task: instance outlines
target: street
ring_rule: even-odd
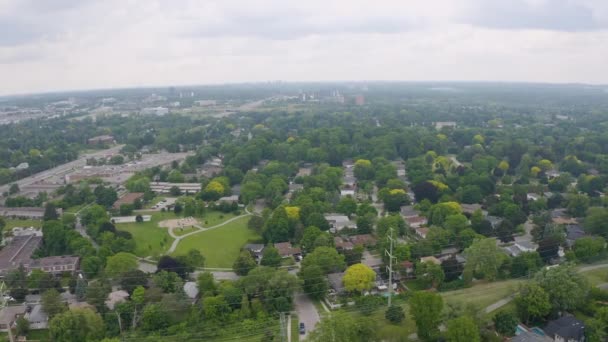
[[[305,324],[306,332],[304,335],[300,335],[300,340],[304,340],[308,334],[308,332],[314,330],[316,324],[320,321],[320,317],[318,312],[311,299],[305,294],[300,293],[295,295],[295,306],[298,317],[300,322]]]

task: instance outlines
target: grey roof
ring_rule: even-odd
[[[547,335],[551,337],[558,336],[563,338],[568,341],[570,340],[581,341],[584,337],[585,331],[585,327],[584,323],[578,320],[573,316],[564,316],[560,318],[549,322],[545,328],[543,329]]]
[[[549,339],[545,336],[541,336],[535,333],[529,331],[525,331],[511,338],[511,342],[543,342],[552,341],[552,339]]]
[[[258,253],[262,251],[264,248],[265,247],[264,244],[246,244],[244,248],[249,251]]]
[[[402,206],[400,211],[402,216],[409,217],[417,216],[418,215],[418,211],[415,210],[413,206],[409,205],[411,206]]]
[[[571,225],[566,225],[566,229],[567,239],[570,240],[576,240],[586,236],[586,234],[582,227],[580,225],[570,224]]]
[[[530,241],[522,240],[521,241],[517,241],[516,244],[524,248],[529,249],[535,250],[539,247],[534,243]]]
[[[183,289],[185,294],[190,298],[193,299],[197,297],[199,292],[196,282],[190,281],[185,283],[184,284]]]
[[[31,323],[35,323],[46,322],[48,321],[48,316],[40,304],[35,304],[32,308],[31,312],[26,315],[26,319]]]
[[[328,280],[331,288],[335,291],[339,293],[344,291],[343,286],[342,279],[344,275],[343,271],[338,273],[332,273],[327,275]]]

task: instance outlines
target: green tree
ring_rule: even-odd
[[[469,247],[465,251],[467,261],[464,272],[465,280],[469,282],[477,275],[491,281],[497,279],[499,267],[507,256],[497,247],[495,240],[490,238],[483,239],[477,240]]]
[[[441,265],[436,264],[431,262],[422,262],[416,264],[416,278],[420,280],[427,288],[432,287],[436,288],[439,287],[445,278],[445,275]]]
[[[543,288],[548,295],[553,309],[559,311],[566,311],[575,310],[581,307],[584,303],[590,290],[590,286],[586,278],[580,276],[572,266],[560,266],[548,269],[544,269],[537,273],[534,280]]]
[[[512,259],[511,266],[511,276],[515,278],[519,278],[530,275],[534,274],[536,271],[540,270],[544,263],[539,253],[537,252],[523,252],[517,256]]]
[[[106,265],[104,271],[105,274],[110,277],[116,277],[129,271],[137,268],[138,265],[136,256],[132,254],[123,252],[120,252],[116,254],[107,258]]]
[[[354,174],[358,181],[373,180],[374,176],[374,168],[371,162],[371,161],[364,159],[360,159],[355,162],[354,169]]]
[[[395,305],[391,305],[385,312],[385,318],[392,323],[395,324],[401,323],[405,318],[405,314],[403,309],[401,306]]]
[[[567,201],[567,210],[569,214],[575,217],[583,217],[588,209],[590,204],[590,200],[588,196],[583,194],[573,194],[568,196]]]
[[[509,337],[514,336],[516,332],[516,328],[519,322],[519,321],[516,315],[509,311],[503,311],[496,314],[493,318],[494,325],[497,332],[502,335]]]
[[[58,220],[59,216],[58,216],[56,208],[54,204],[50,202],[48,202],[45,206],[45,208],[43,216],[43,220],[45,221]]]
[[[142,329],[145,331],[155,331],[163,329],[167,327],[170,323],[170,318],[168,313],[161,305],[157,304],[148,304],[143,310],[141,322],[142,322]]]
[[[345,259],[343,255],[339,254],[335,248],[329,247],[317,247],[313,252],[309,254],[303,259],[301,264],[302,268],[312,265],[317,265],[323,270],[325,274],[342,271],[345,267]]]
[[[320,321],[317,325],[314,331],[310,333],[308,340],[312,342],[325,342],[329,341],[336,342],[368,342],[377,341],[374,323],[372,320],[357,320],[351,315],[345,312],[337,311],[330,316]]]
[[[30,325],[28,320],[23,317],[19,317],[16,322],[16,332],[17,336],[26,336],[28,333],[30,329]]]
[[[320,229],[314,226],[310,226],[305,229],[303,233],[302,239],[300,241],[300,245],[305,253],[311,253],[314,249],[316,247],[314,243],[319,236],[323,233]]]
[[[203,272],[198,275],[197,280],[197,285],[199,292],[200,296],[208,296],[206,295],[214,296],[217,289],[214,278],[213,274],[209,272]]]
[[[281,261],[282,259],[277,249],[273,246],[269,244],[269,245],[264,248],[262,258],[260,263],[264,266],[275,267],[277,267],[281,265]]]
[[[251,255],[250,251],[243,250],[235,261],[233,265],[233,269],[236,274],[241,276],[246,275],[253,269],[258,265]]]
[[[532,320],[536,320],[544,317],[549,314],[551,307],[549,296],[542,287],[533,282],[527,284],[520,289],[519,295],[515,297],[515,302],[520,318],[528,324]]]
[[[336,207],[336,211],[345,215],[350,216],[356,212],[357,208],[357,202],[350,195],[345,197],[341,198]]]
[[[347,268],[343,277],[343,283],[346,290],[352,292],[356,291],[361,292],[369,290],[373,287],[376,274],[369,266],[360,263],[351,266]]]
[[[451,320],[447,322],[447,328],[446,335],[447,341],[452,342],[479,342],[480,338],[479,329],[473,319],[467,316],[463,316]]]
[[[154,275],[152,278],[154,283],[156,287],[162,289],[166,293],[174,293],[182,290],[183,284],[182,279],[177,273],[173,272],[169,272],[162,270]]]
[[[595,260],[604,256],[606,242],[603,237],[584,237],[575,241],[573,248],[575,254],[578,259],[584,262],[589,262]]]
[[[444,228],[451,231],[455,234],[459,234],[459,233],[467,228],[469,224],[468,225],[468,220],[465,215],[460,214],[457,214],[453,215],[447,216],[443,225]]]
[[[51,289],[44,292],[41,297],[42,307],[49,317],[51,319],[58,314],[64,312],[67,308],[61,299],[59,292],[55,289]]]
[[[584,221],[584,227],[589,233],[594,234],[605,236],[608,234],[608,225],[605,223],[608,222],[608,209],[597,207],[591,207],[588,211]]]
[[[317,265],[313,264],[302,268],[299,275],[303,282],[303,291],[313,298],[318,299],[324,298],[326,293],[329,288],[328,284],[325,278],[325,273],[321,267]]]
[[[439,325],[441,321],[441,315],[443,308],[443,298],[438,294],[427,292],[418,291],[413,294],[410,300],[410,310],[416,323],[418,335],[422,340],[431,340],[439,334]]]
[[[103,338],[104,334],[104,323],[100,315],[89,309],[75,309],[67,311],[56,316],[49,322],[49,335],[53,341],[73,342],[90,341],[94,341]]]

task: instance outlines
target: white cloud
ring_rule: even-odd
[[[254,1],[137,0],[85,1],[64,0],[41,8],[38,1],[0,0],[0,73],[5,81],[0,84],[0,93],[7,93],[109,87],[192,84],[277,80],[496,80],[607,83],[608,71],[603,60],[608,54],[608,31],[605,27],[608,7],[603,0],[517,0],[517,6],[502,14],[494,11],[505,7],[495,0],[429,1],[312,1],[289,2],[276,0]],[[593,27],[586,23],[577,24],[581,16],[568,17],[568,8],[576,8],[593,18]],[[534,22],[541,11],[552,18]]]

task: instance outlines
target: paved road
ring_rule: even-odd
[[[312,301],[307,295],[301,293],[295,295],[295,308],[300,322],[305,324],[306,334],[300,336],[300,340],[304,340],[308,334],[308,332],[314,330],[316,324],[320,321],[320,317],[315,306]]]
[[[182,239],[192,235],[218,228],[223,226],[238,219],[252,215],[245,207],[246,214],[240,215],[230,219],[212,227],[204,228],[197,226],[198,230],[179,236],[178,236],[173,233],[173,229],[169,228],[169,234],[175,239],[166,254],[170,254],[174,252],[177,246]]]

